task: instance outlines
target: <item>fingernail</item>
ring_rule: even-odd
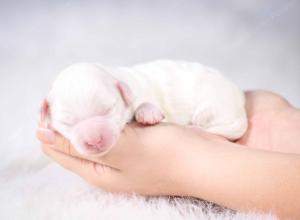
[[[55,139],[55,135],[53,131],[52,131],[48,129],[40,128],[38,129],[40,134],[41,134],[41,137],[43,140],[44,141],[48,144],[54,144]]]

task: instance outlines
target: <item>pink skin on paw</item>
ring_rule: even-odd
[[[109,121],[100,116],[98,117],[94,117],[81,122],[74,127],[74,133],[82,149],[81,150],[89,154],[97,154],[108,150],[117,140],[117,134],[116,129],[113,129],[110,125]]]
[[[162,121],[165,117],[158,107],[150,103],[142,103],[137,109],[135,113],[135,117],[136,121],[142,124],[149,125],[153,125],[158,123]]]

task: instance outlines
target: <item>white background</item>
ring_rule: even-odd
[[[244,89],[267,89],[283,95],[294,105],[300,107],[300,3],[296,0],[289,1],[271,0],[251,0],[247,1],[235,0],[224,1],[196,0],[144,1],[140,0],[132,1],[113,0],[109,1],[6,1],[0,0],[0,149],[5,151],[13,148],[25,150],[29,147],[39,148],[34,136],[40,102],[46,94],[53,80],[61,69],[72,63],[84,61],[97,62],[112,65],[129,65],[141,62],[164,58],[196,61],[217,68]]]

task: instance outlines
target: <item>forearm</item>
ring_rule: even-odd
[[[246,211],[253,210],[265,212],[272,212],[283,217],[292,217],[296,219],[300,219],[300,156],[289,154],[285,154],[261,151],[251,149],[229,142],[219,140],[214,142],[207,142],[206,146],[197,145],[197,141],[193,140],[190,144],[193,144],[192,151],[185,153],[183,162],[186,163],[184,172],[186,184],[185,188],[190,190],[184,193],[190,196],[198,197],[237,210],[242,210]],[[203,145],[203,140],[200,144]]]

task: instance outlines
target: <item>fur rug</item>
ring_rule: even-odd
[[[277,219],[273,216],[269,215],[261,215],[254,213],[234,213],[234,212],[203,201],[185,198],[173,198],[163,197],[147,198],[139,196],[117,195],[105,192],[90,186],[79,177],[65,170],[45,157],[40,151],[38,143],[30,144],[26,147],[26,141],[20,137],[15,136],[8,139],[14,142],[12,146],[9,142],[1,144],[1,151],[2,155],[6,155],[0,163],[1,167],[0,188],[0,207],[1,205],[0,219],[31,219],[53,219],[57,220],[62,219],[88,219],[92,220],[97,219],[170,219],[175,220],[184,219],[235,220],[272,220]],[[29,133],[28,127],[22,137],[31,136]],[[2,146],[10,146],[10,148],[5,148]],[[19,139],[19,143],[15,142]]]
[[[292,103],[300,108],[299,21],[299,1],[240,1],[236,0],[226,1],[193,0],[188,2],[182,0],[162,1],[91,1],[1,1],[0,14],[2,18],[0,28],[1,43],[0,58],[0,105],[1,109],[0,120],[0,220],[30,219],[64,219],[68,220],[85,219],[173,219],[246,220],[263,219],[270,220],[276,218],[271,216],[263,216],[253,213],[233,213],[227,210],[220,212],[215,207],[203,202],[186,199],[153,198],[149,199],[136,196],[113,195],[91,187],[78,177],[63,169],[46,158],[40,151],[39,145],[34,136],[37,123],[31,118],[38,113],[39,105],[47,92],[50,83],[62,68],[74,62],[91,61],[119,65],[127,65],[159,58],[172,58],[199,61],[225,72],[243,89],[258,88],[271,90],[284,96]]]

